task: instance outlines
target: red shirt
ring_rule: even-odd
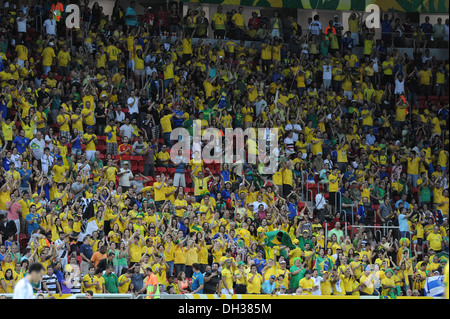
[[[331,31],[335,36],[336,34],[336,29],[333,27],[327,26],[325,29],[324,33],[327,34]]]
[[[260,26],[261,22],[259,18],[250,18],[248,23],[249,27],[251,24],[255,30],[258,30]]]
[[[19,218],[19,214],[18,212],[20,208],[21,210],[21,206],[20,204],[16,202],[17,203],[12,204],[8,211],[8,212],[7,216],[8,220],[18,220]],[[7,202],[6,205],[7,205],[12,202]]]
[[[120,153],[126,150],[128,150],[129,151],[123,154],[122,154],[120,159],[121,161],[126,160],[130,160],[131,156],[133,149],[132,151],[132,146],[130,144],[126,145],[125,144],[121,144],[118,149]]]

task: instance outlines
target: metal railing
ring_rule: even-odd
[[[157,100],[161,99],[159,98],[164,98],[164,81],[162,79],[158,79],[158,85]]]

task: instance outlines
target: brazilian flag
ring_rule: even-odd
[[[448,263],[449,256],[448,252],[445,252],[443,251],[437,254],[437,255],[439,258],[439,262],[443,261],[441,260],[446,260]]]
[[[269,247],[280,246],[285,246],[291,249],[295,249],[296,247],[292,242],[291,238],[288,233],[287,233],[283,231],[274,230],[276,231],[266,232],[265,235],[264,242],[265,246]],[[280,253],[286,258],[288,257],[286,252],[283,248]]]

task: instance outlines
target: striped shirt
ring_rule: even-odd
[[[57,278],[55,274],[53,274],[50,276],[47,274],[42,277],[42,282],[45,283],[49,292],[50,293],[55,294],[57,291]]]

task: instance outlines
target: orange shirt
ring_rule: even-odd
[[[97,251],[98,252],[96,252],[92,255],[91,260],[94,264],[94,267],[98,267],[97,266],[100,261],[101,260],[107,258],[107,255],[105,254],[101,254],[101,253]]]
[[[153,286],[157,285],[158,285],[158,280],[157,276],[153,273],[151,273],[151,275],[147,277],[146,283],[146,287],[151,286],[152,286],[152,287],[149,292],[150,295],[154,293],[153,288]]]

